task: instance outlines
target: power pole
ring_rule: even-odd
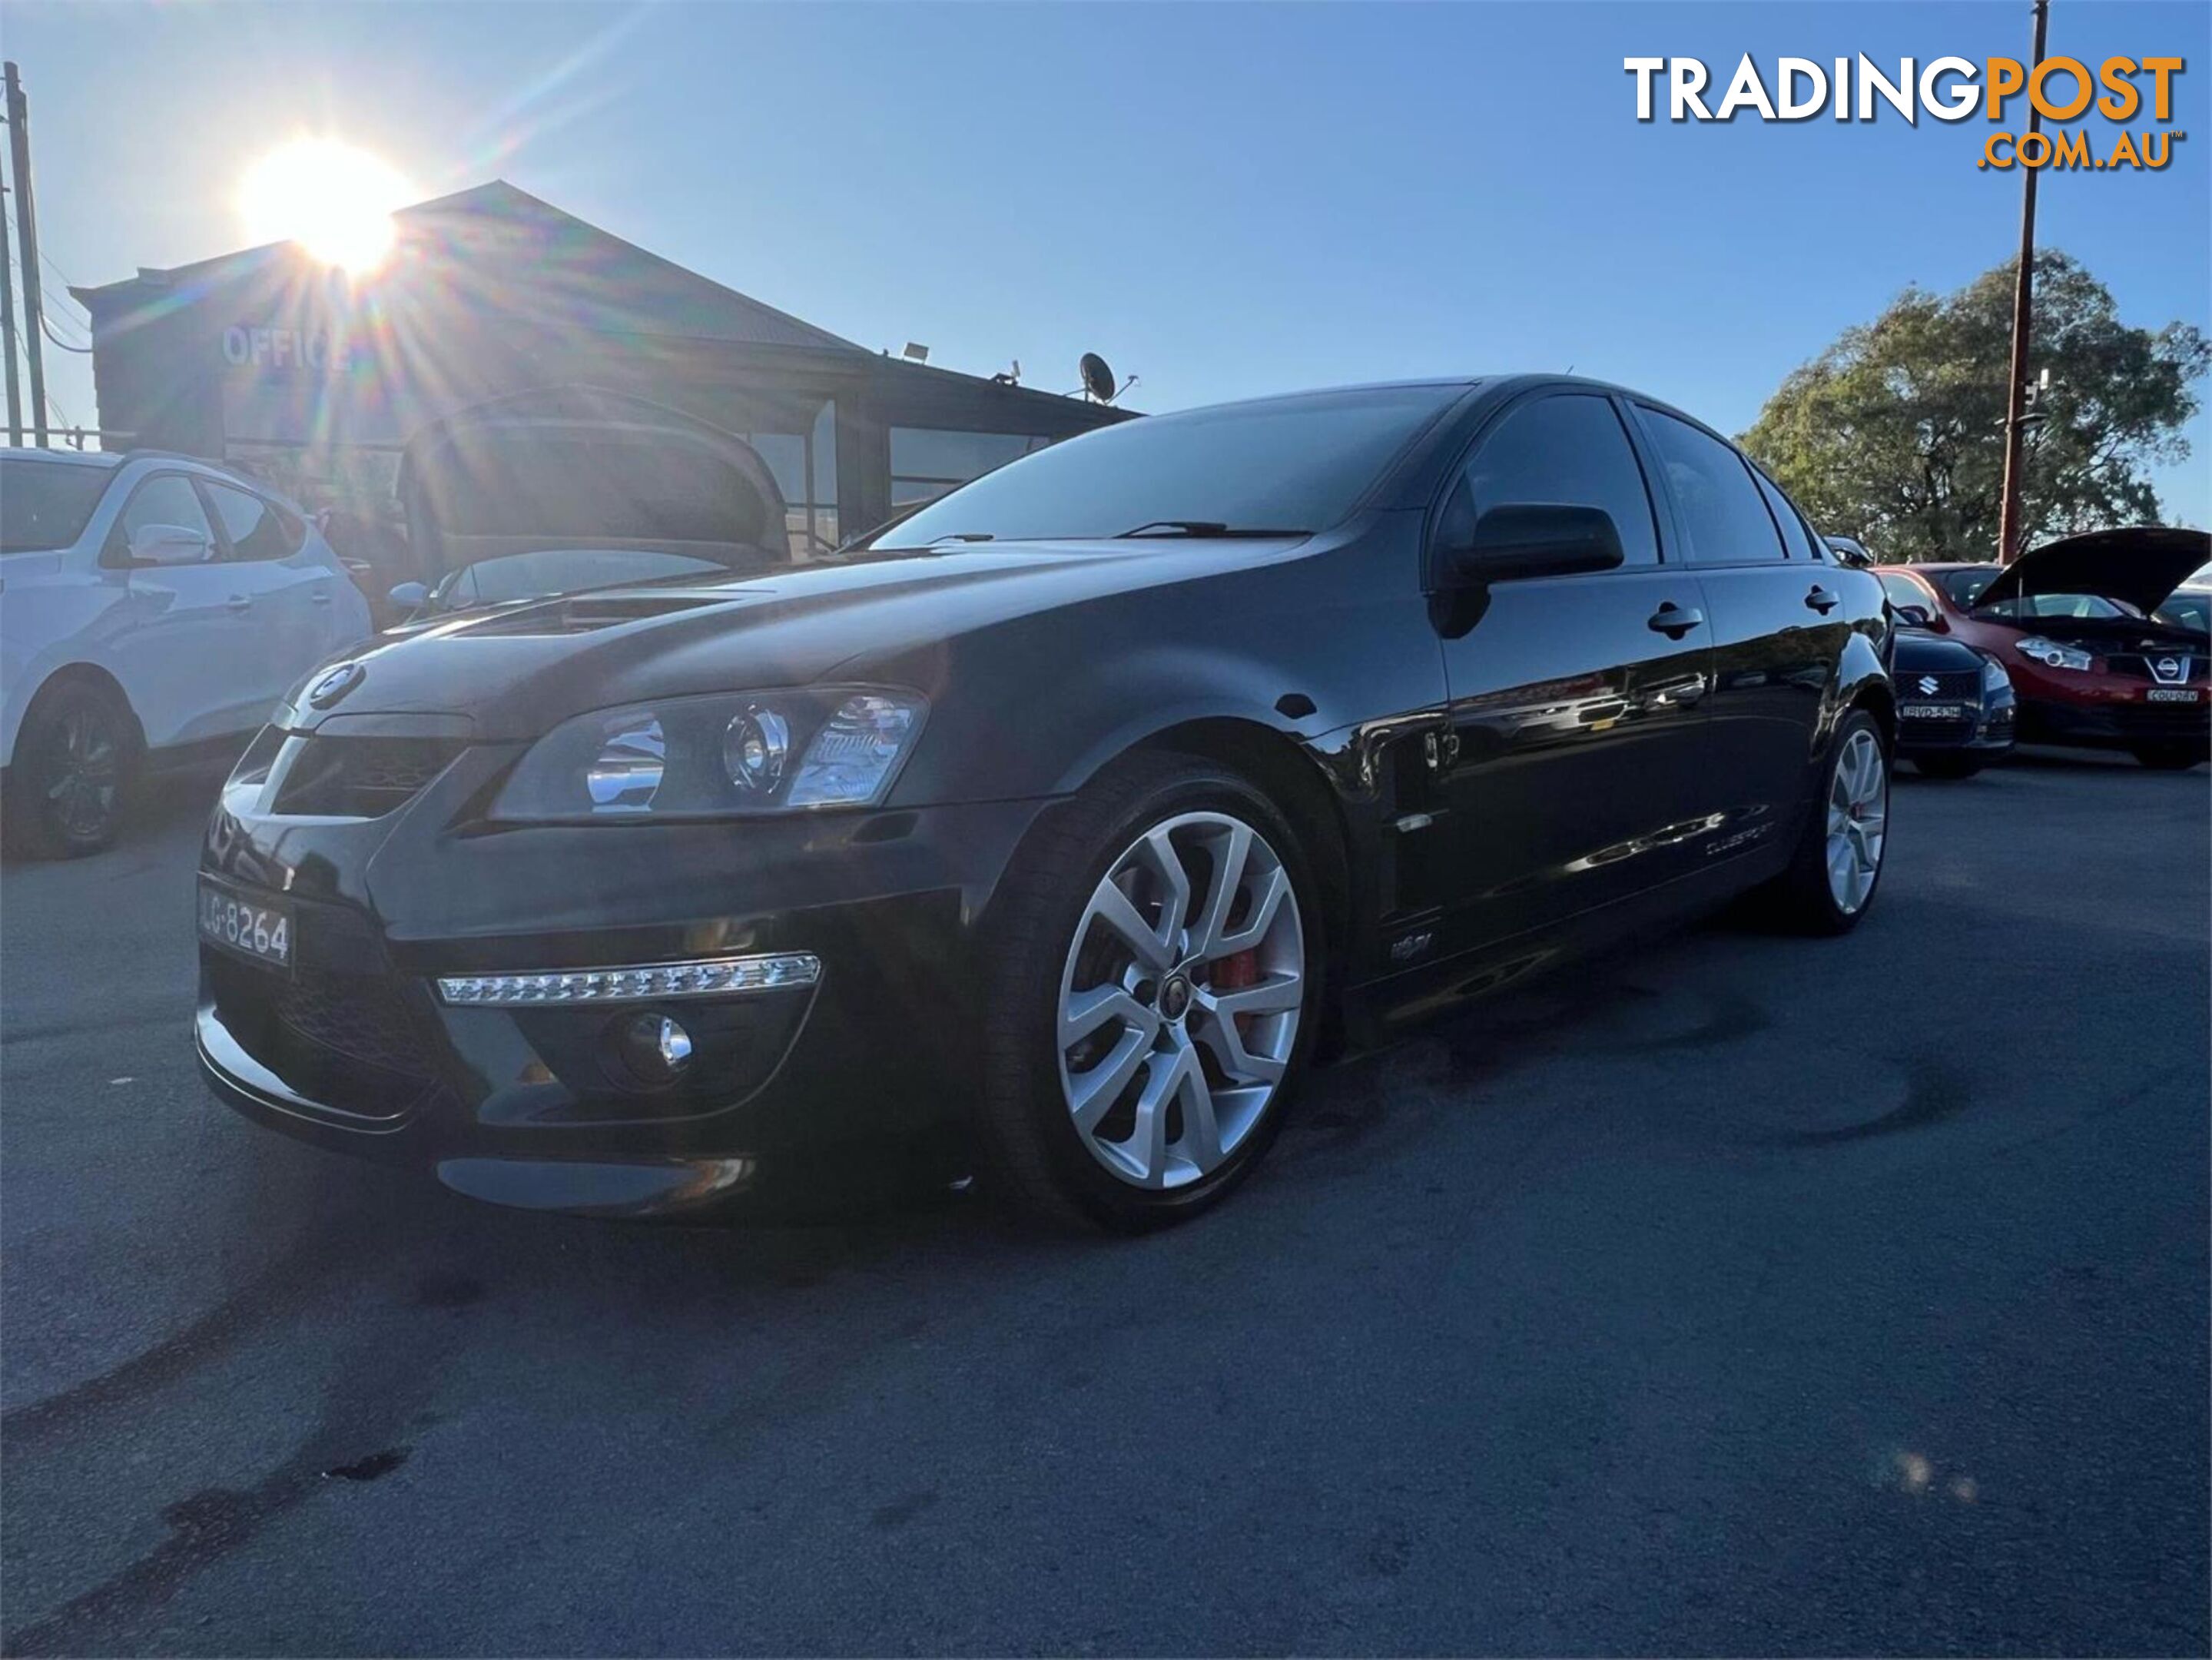
[[[3,69],[15,200],[17,247],[23,291],[23,337],[27,349],[33,430],[38,447],[50,447],[43,361],[43,312],[26,102],[15,63],[7,62]]]
[[[2035,207],[2039,167],[2025,167],[2021,240],[2013,317],[2008,411],[2006,421],[1998,553],[2000,563],[2009,564],[2019,556],[2020,500],[2024,471],[2024,420],[2027,384],[2027,367],[2032,323]],[[2033,44],[2028,80],[2030,88],[2029,134],[2039,133],[2041,119],[2033,92],[2034,70],[2045,56],[2048,0],[2033,0]]]
[[[9,265],[4,201],[0,201],[0,352],[5,352],[5,388],[9,446],[19,447],[22,441],[22,424],[16,349],[15,314],[12,277]],[[0,185],[0,198],[7,193],[5,187]]]

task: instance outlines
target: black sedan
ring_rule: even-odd
[[[1308,1063],[1629,933],[1759,889],[1772,917],[1816,933],[1848,930],[1867,912],[1882,869],[1893,710],[1883,593],[1872,575],[1838,565],[1796,508],[1722,436],[1648,398],[1581,380],[1523,377],[1373,386],[1231,405],[1117,424],[1012,463],[836,555],[569,595],[450,618],[310,676],[228,780],[204,844],[199,1051],[217,1094],[258,1122],[332,1146],[430,1170],[455,1190],[511,1204],[644,1215],[724,1199],[775,1175],[895,1152],[916,1170],[975,1170],[1001,1195],[1046,1217],[1133,1229],[1191,1214],[1224,1195],[1266,1152]]]
[[[1948,780],[1966,779],[2014,748],[2017,703],[2009,675],[1997,659],[1921,627],[1928,619],[1926,612],[1910,605],[1897,607],[1902,623],[1896,635],[1891,669],[1898,699],[1897,752],[1928,777]]]

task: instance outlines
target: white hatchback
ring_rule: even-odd
[[[0,767],[6,768],[2,828],[10,851],[51,856],[92,852],[111,842],[142,769],[215,754],[259,727],[284,695],[312,666],[370,632],[370,607],[332,550],[301,513],[259,485],[210,464],[155,453],[84,453],[0,447]]]

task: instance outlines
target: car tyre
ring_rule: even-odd
[[[1769,887],[1766,914],[1796,933],[1838,936],[1856,927],[1873,903],[1886,859],[1890,754],[1879,723],[1864,709],[1853,709],[1842,721],[1822,765],[1819,791],[1788,870]]]
[[[986,931],[981,1085],[975,1120],[985,1186],[1021,1215],[1057,1227],[1134,1233],[1185,1220],[1215,1205],[1250,1173],[1278,1134],[1314,1047],[1325,952],[1316,891],[1293,827],[1263,794],[1239,775],[1200,758],[1156,753],[1120,762],[1036,826],[1009,873]],[[1189,891],[1180,903],[1165,871],[1180,863]],[[1139,931],[1154,942],[1149,959],[1129,946]],[[1104,894],[1110,885],[1133,901],[1126,910]]]
[[[26,714],[16,741],[4,810],[0,810],[0,838],[10,856],[48,859],[85,856],[112,844],[135,799],[143,748],[140,729],[125,701],[111,688],[88,679],[70,679],[42,689]]]
[[[2183,743],[2167,743],[2136,746],[2132,751],[2138,763],[2148,769],[2160,770],[2186,770],[2202,763],[2208,759],[2204,745]]]
[[[1941,752],[1913,757],[1914,764],[1921,775],[1930,779],[1956,781],[1972,778],[1981,771],[1984,763],[1980,757],[1953,752]]]

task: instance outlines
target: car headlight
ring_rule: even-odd
[[[2090,653],[2039,636],[2029,636],[2018,642],[2016,648],[2022,654],[2048,667],[2082,672],[2090,671],[2094,660]]]
[[[927,705],[919,693],[895,689],[837,687],[681,698],[594,712],[566,721],[531,747],[499,794],[491,817],[506,821],[608,821],[741,815],[873,805],[883,800],[920,731]]]
[[[2010,690],[2011,684],[2009,675],[2001,661],[1994,657],[1984,657],[1982,673],[1982,686],[1985,695]]]

